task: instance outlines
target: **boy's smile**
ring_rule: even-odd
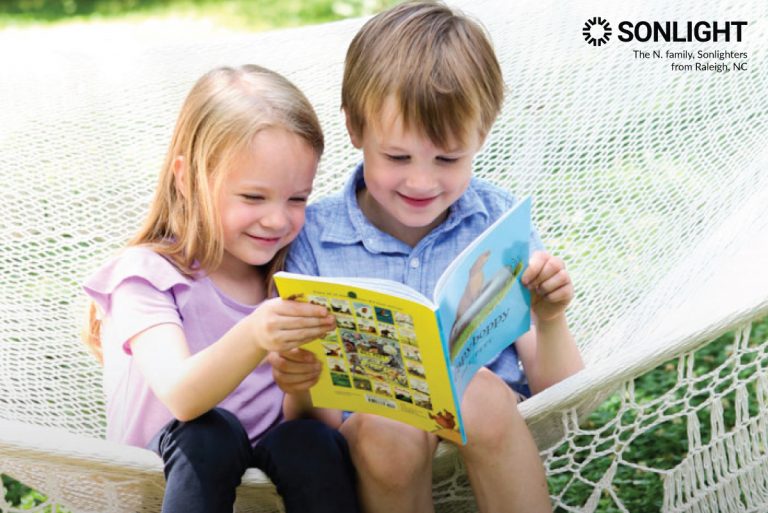
[[[372,124],[367,127],[362,137],[350,136],[354,145],[363,150],[365,188],[358,191],[358,204],[368,219],[381,230],[413,246],[446,218],[449,208],[465,192],[472,176],[472,159],[483,144],[479,129],[472,131],[468,141],[463,144],[451,143],[448,148],[439,148],[426,136],[405,127],[394,101],[390,99],[384,103],[379,124]]]

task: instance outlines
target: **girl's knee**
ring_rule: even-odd
[[[317,420],[311,419],[298,419],[282,423],[272,429],[264,440],[268,445],[272,458],[281,462],[281,466],[301,468],[309,472],[314,472],[317,466],[326,467],[330,465],[340,465],[347,464],[349,460],[349,453],[347,441],[338,431]]]
[[[431,463],[438,440],[433,435],[407,425],[374,415],[354,414],[342,425],[342,432],[349,442],[352,458],[358,473],[371,479],[385,483],[392,488],[409,485],[424,475],[431,473]]]
[[[165,428],[159,439],[158,452],[165,462],[166,474],[181,466],[195,469],[198,473],[217,475],[231,474],[239,478],[248,466],[251,455],[251,446],[246,432],[235,415],[223,409],[216,408],[195,419],[185,422],[175,421]]]

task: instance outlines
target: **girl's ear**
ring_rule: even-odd
[[[175,185],[177,191],[181,197],[185,197],[185,187],[187,176],[187,166],[184,157],[180,155],[175,158],[173,162],[173,170]]]
[[[352,144],[356,149],[361,149],[362,145],[362,141],[360,139],[359,135],[352,130],[351,126],[350,117],[346,110],[344,110],[346,128]]]

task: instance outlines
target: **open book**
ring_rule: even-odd
[[[431,300],[401,283],[383,279],[317,277],[281,272],[274,276],[281,297],[325,305],[336,317],[337,328],[324,337],[303,346],[317,355],[324,366],[320,381],[310,390],[314,406],[378,414],[412,425],[458,443],[467,443],[460,408],[463,393],[475,372],[530,329],[530,296],[520,279],[529,257],[530,219],[530,198],[525,198],[501,217],[458,255],[440,277]]]

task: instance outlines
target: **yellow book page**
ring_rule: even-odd
[[[323,364],[320,381],[310,390],[314,406],[377,414],[406,423],[458,443],[462,443],[459,428],[459,416],[456,411],[435,315],[431,308],[416,302],[356,287],[276,276],[280,297],[318,304],[327,307],[336,317],[337,328],[320,340],[316,340],[303,347],[315,353]]]

